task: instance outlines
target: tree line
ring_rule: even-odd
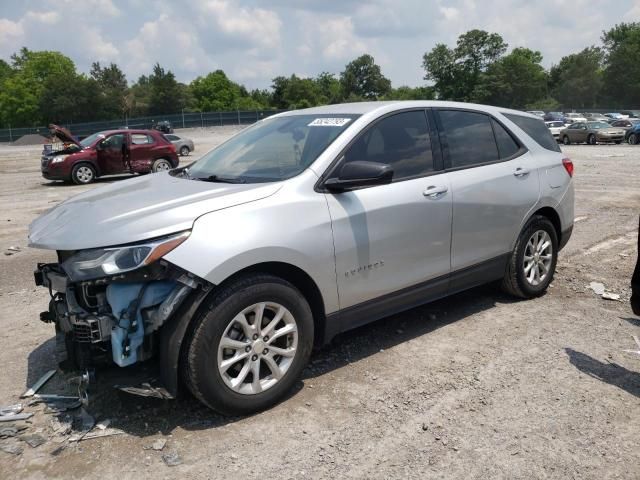
[[[640,23],[622,23],[603,33],[601,45],[588,47],[579,52],[565,56],[548,70],[542,67],[542,53],[523,47],[510,48],[501,35],[475,29],[460,35],[454,47],[440,43],[423,55],[422,64],[426,85],[417,87],[400,86],[394,88],[372,56],[366,53],[346,64],[341,74],[323,72],[309,79],[295,75],[274,77],[271,88],[250,90],[228,78],[224,71],[218,70],[196,78],[188,84],[178,82],[173,73],[156,63],[151,72],[131,84],[117,64],[93,63],[88,74],[78,72],[73,61],[62,53],[54,51],[34,51],[24,48],[12,55],[9,62],[0,59],[0,128],[41,125],[50,122],[64,123],[119,119],[129,117],[191,112],[270,109],[296,109],[348,101],[434,99],[484,103],[512,108],[554,110],[559,108],[585,110],[602,107],[613,108],[640,108]]]

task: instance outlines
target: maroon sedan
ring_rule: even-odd
[[[59,139],[64,147],[59,151],[44,151],[41,160],[41,169],[44,179],[70,181],[79,184],[89,184],[98,176],[127,173],[149,173],[167,170],[177,167],[179,162],[175,147],[161,132],[153,130],[110,130],[96,133],[80,141],[75,140],[68,130],[55,125],[49,125],[51,134]]]

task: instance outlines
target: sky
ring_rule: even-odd
[[[439,42],[454,46],[458,35],[475,28],[500,33],[511,48],[521,46],[541,51],[544,67],[550,67],[567,54],[575,53],[590,45],[599,45],[602,31],[620,22],[640,21],[640,0],[618,0],[599,2],[586,0],[280,0],[0,0],[0,58],[8,60],[10,55],[24,46],[34,50],[57,50],[72,58],[80,72],[88,72],[93,61],[118,63],[132,84],[140,75],[149,73],[157,61],[184,82],[217,69],[223,69],[230,78],[251,88],[268,88],[276,75],[314,76],[324,71],[340,74],[346,63],[363,53],[371,53],[394,86],[423,84],[422,56]]]

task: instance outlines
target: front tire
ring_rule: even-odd
[[[96,176],[96,172],[95,168],[91,165],[86,163],[82,163],[74,166],[71,173],[71,179],[75,184],[80,185],[90,184],[95,180]]]
[[[629,135],[628,139],[628,143],[631,145],[636,145],[638,142],[638,136],[634,133],[633,133]]]
[[[590,145],[596,145],[597,143],[597,142],[596,138],[594,134],[590,134],[587,139],[587,143]]]
[[[180,155],[183,156],[188,156],[190,152],[190,151],[189,147],[185,146],[182,146],[180,150]]]
[[[554,276],[557,261],[558,245],[558,240],[555,228],[548,218],[536,215],[526,224],[519,236],[508,263],[502,286],[507,293],[520,298],[535,298],[545,293]]]
[[[570,141],[569,137],[566,135],[564,135],[563,138],[563,144],[566,145],[570,145],[571,142]]]
[[[187,385],[197,399],[214,410],[227,415],[242,415],[254,413],[273,406],[290,391],[309,359],[313,345],[314,327],[312,312],[304,296],[290,283],[280,278],[265,274],[250,274],[234,281],[213,294],[207,301],[206,308],[196,321],[185,355],[183,371]]]

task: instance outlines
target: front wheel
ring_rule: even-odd
[[[168,160],[162,158],[160,159],[155,160],[152,166],[152,172],[154,173],[171,170],[172,166]]]
[[[190,152],[190,151],[189,147],[185,146],[182,146],[180,150],[180,155],[183,156],[188,156]]]
[[[554,226],[548,218],[536,215],[525,226],[519,236],[509,261],[502,284],[504,290],[511,295],[522,298],[532,298],[542,295],[546,290],[553,279],[557,262],[558,244],[557,234]]]
[[[563,138],[563,144],[566,145],[570,145],[571,142],[570,141],[569,137],[566,135],[564,135]]]
[[[597,141],[595,136],[594,134],[590,134],[588,137],[587,142],[590,145],[596,145]]]
[[[636,145],[638,142],[638,136],[634,133],[633,133],[629,135],[628,139],[628,143],[631,145]]]
[[[206,405],[221,413],[231,415],[243,415],[257,412],[276,404],[289,392],[300,375],[310,356],[313,344],[314,326],[312,312],[306,299],[292,284],[275,276],[264,274],[252,274],[241,278],[223,287],[208,300],[204,313],[197,319],[183,363],[185,382],[196,397]]]
[[[92,165],[85,163],[74,165],[71,174],[71,179],[74,183],[79,185],[88,184],[94,181],[96,177],[96,170]]]

